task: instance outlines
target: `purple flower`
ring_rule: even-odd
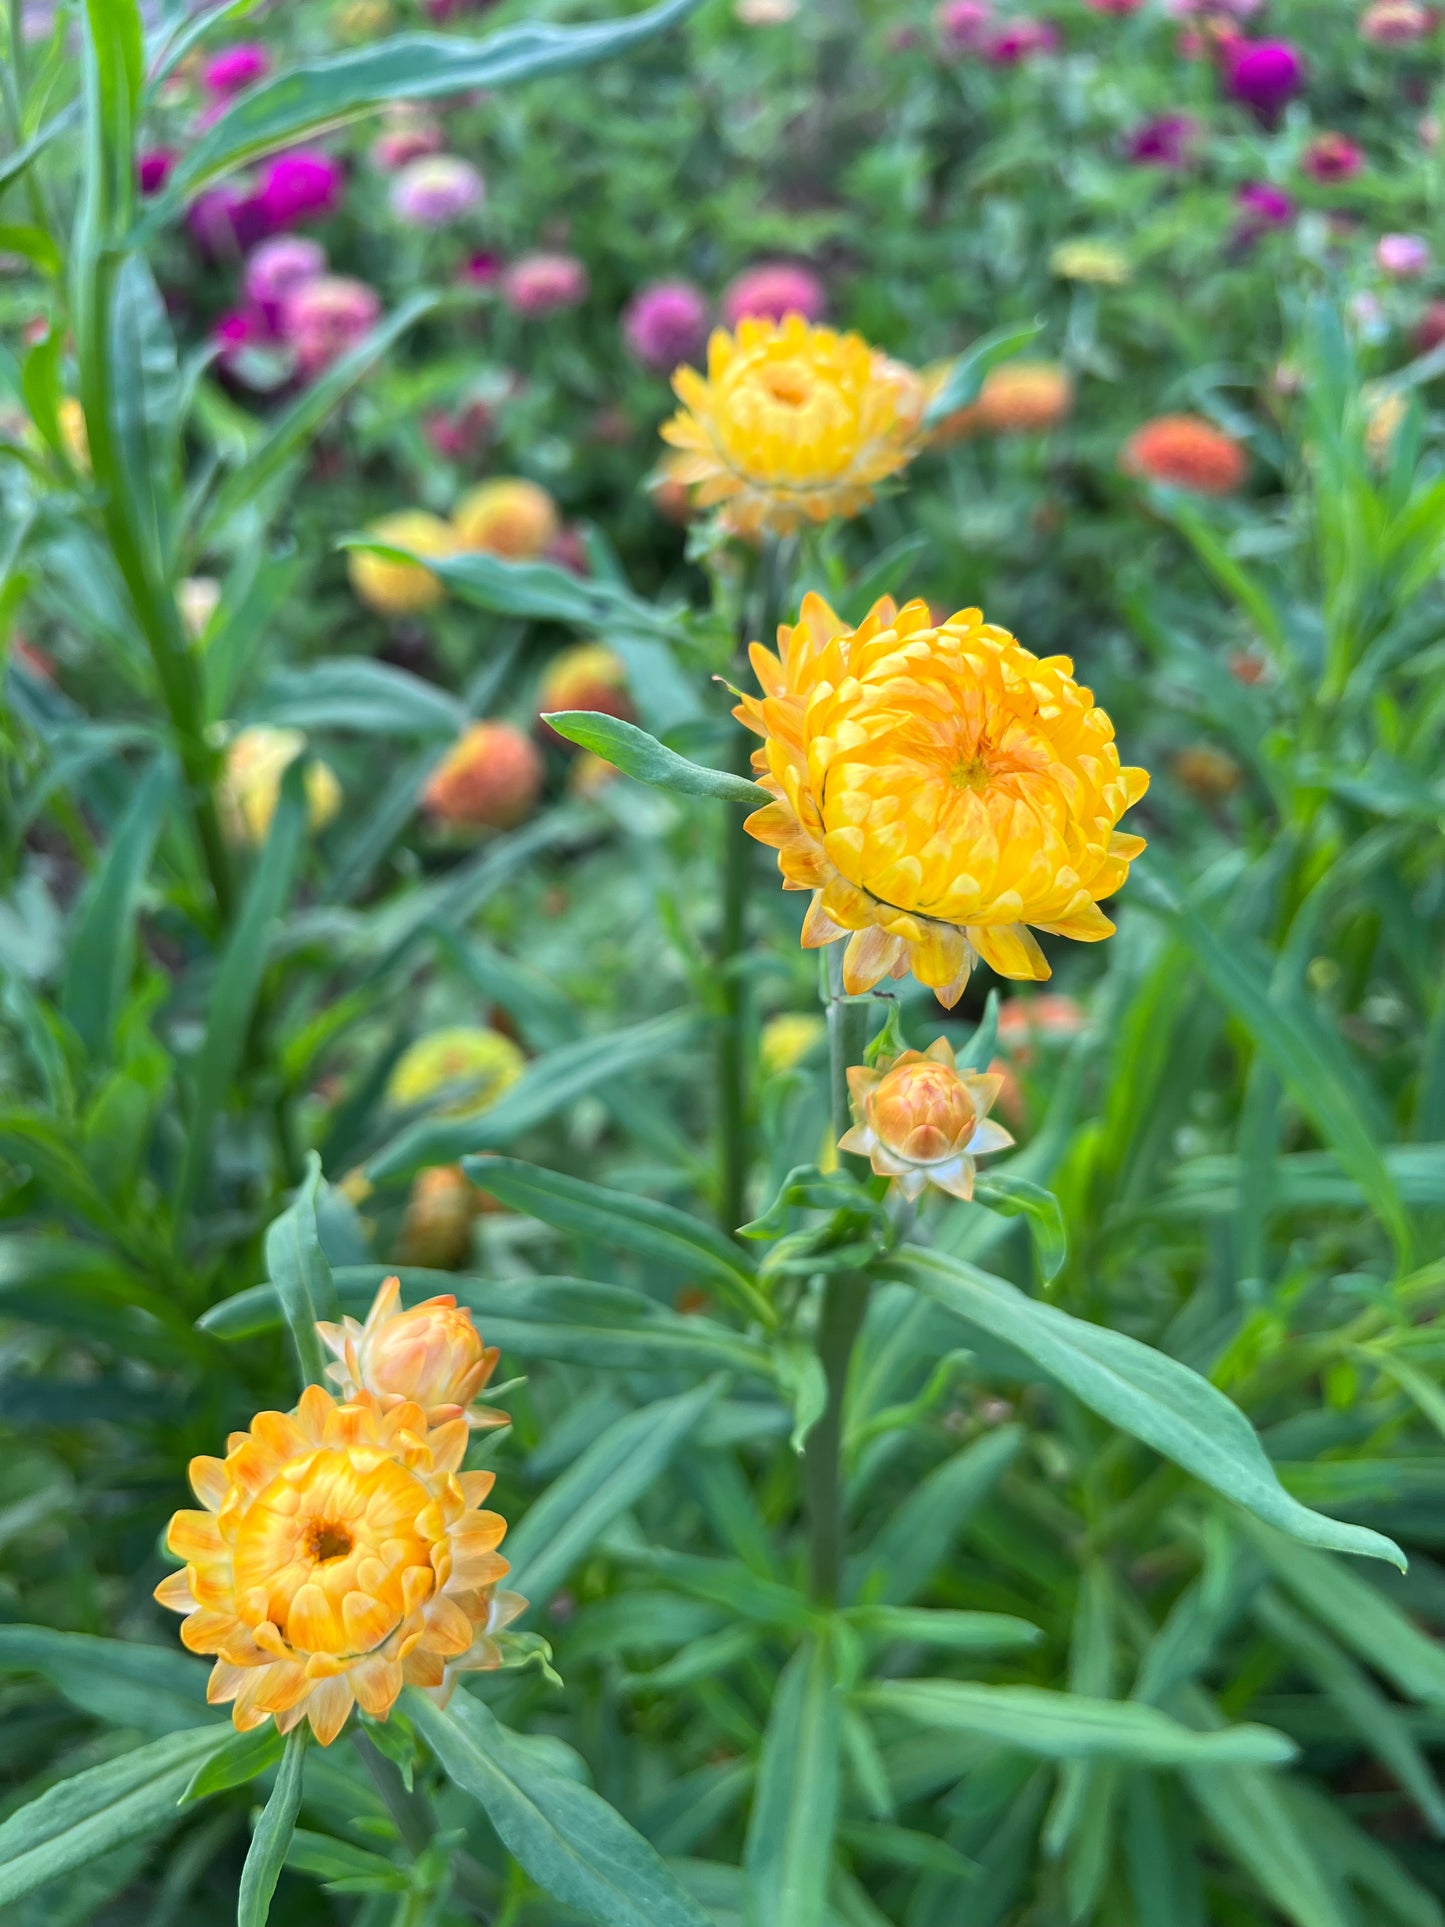
[[[992,7],[984,0],[944,0],[934,14],[935,25],[944,51],[955,54],[980,50],[993,20]]]
[[[391,210],[408,225],[438,229],[451,224],[482,204],[485,190],[482,176],[470,162],[455,156],[442,154],[420,157],[405,165],[397,175],[390,191]]]
[[[212,327],[211,338],[218,350],[217,359],[222,370],[236,379],[244,380],[247,353],[254,349],[265,349],[274,347],[273,339],[264,317],[254,309],[243,308],[225,312]]]
[[[518,259],[501,274],[499,284],[503,299],[516,313],[537,316],[578,305],[587,297],[589,285],[586,269],[575,256],[553,253],[535,253]]]
[[[1236,201],[1247,224],[1260,228],[1275,228],[1287,225],[1294,216],[1294,203],[1288,194],[1269,183],[1250,183],[1240,188],[1236,195]]]
[[[267,220],[258,198],[233,184],[223,184],[206,191],[187,209],[186,222],[193,239],[204,254],[213,259],[244,253],[267,232]]]
[[[280,235],[261,242],[247,258],[244,274],[244,288],[249,301],[262,313],[271,329],[279,330],[287,301],[300,286],[325,274],[327,263],[326,251],[315,241],[298,235]]]
[[[277,157],[264,172],[256,196],[268,232],[277,232],[306,220],[318,218],[332,212],[340,200],[344,178],[340,162],[325,154],[312,150],[299,150]]]
[[[1340,133],[1326,132],[1316,137],[1307,148],[1303,157],[1304,170],[1315,180],[1326,183],[1349,180],[1360,173],[1366,160],[1363,151],[1353,140]]]
[[[1418,236],[1391,232],[1381,237],[1376,246],[1375,258],[1382,271],[1395,279],[1412,279],[1424,275],[1431,263],[1431,255],[1427,243]]]
[[[1300,90],[1304,82],[1304,63],[1298,51],[1286,41],[1240,43],[1233,55],[1228,76],[1229,90],[1234,97],[1252,110],[1262,122],[1272,122],[1286,103]]]
[[[995,65],[1009,66],[1022,64],[1036,55],[1054,51],[1059,43],[1058,33],[1052,25],[1019,15],[1002,25],[986,39],[983,48],[984,59]]]
[[[634,357],[647,368],[666,373],[682,363],[696,359],[705,345],[708,329],[707,302],[699,290],[686,281],[660,282],[638,292],[623,314],[623,333],[628,348]]]
[[[1199,132],[1198,125],[1190,116],[1170,115],[1155,118],[1143,124],[1129,139],[1126,150],[1128,159],[1135,164],[1180,169],[1187,167],[1193,159],[1192,146]]]
[[[138,158],[137,167],[137,181],[142,195],[153,195],[161,190],[173,169],[178,157],[173,150],[161,148],[142,152]]]
[[[475,286],[490,286],[498,281],[503,271],[504,264],[501,256],[493,251],[484,250],[473,253],[463,264],[458,277],[462,282]]]
[[[240,43],[215,56],[202,70],[202,83],[208,92],[223,99],[229,98],[262,79],[271,71],[271,60],[265,48],[257,43]]]

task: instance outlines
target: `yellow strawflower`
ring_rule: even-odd
[[[306,747],[306,738],[299,730],[258,725],[240,731],[227,746],[225,769],[217,794],[223,825],[231,841],[256,847],[265,841],[274,817],[285,772]],[[312,759],[307,766],[305,781],[310,828],[319,832],[339,813],[343,794],[334,772],[325,763]]]
[[[1099,285],[1118,286],[1126,284],[1131,277],[1131,268],[1128,258],[1121,250],[1105,242],[1085,238],[1060,244],[1051,254],[1049,264],[1054,274],[1062,278]]]
[[[762,1068],[767,1075],[780,1075],[796,1067],[826,1036],[826,1023],[820,1015],[805,1013],[780,1013],[767,1021],[762,1027],[759,1043]]]
[[[360,551],[351,551],[347,561],[348,576],[359,599],[378,614],[390,617],[423,613],[439,605],[445,597],[445,587],[439,578],[418,563],[393,561]],[[444,558],[455,552],[459,544],[454,528],[441,518],[423,510],[404,510],[379,519],[367,531],[376,540],[423,556]]]
[[[499,1032],[483,1026],[455,1026],[436,1030],[418,1039],[402,1055],[392,1070],[386,1093],[391,1103],[402,1108],[412,1108],[451,1086],[465,1086],[465,1094],[447,1109],[454,1115],[472,1115],[490,1106],[519,1079],[527,1061],[516,1043]]]
[[[1097,941],[1115,928],[1097,905],[1121,886],[1144,841],[1114,827],[1148,787],[1145,771],[1121,765],[1110,720],[1074,678],[1067,657],[1038,658],[971,609],[933,627],[926,603],[880,600],[856,631],[815,595],[809,595],[797,626],[779,628],[780,657],[755,642],[750,656],[764,696],[744,697],[734,713],[765,740],[752,759],[758,779],[777,799],[746,819],[748,832],[777,850],[785,887],[815,893],[801,931],[804,948],[819,947],[851,933],[842,970],[848,994],[864,993],[886,974],[912,973],[951,1008],[979,956],[1005,978],[1046,979],[1051,972],[1030,926],[1079,941]]]
[[[520,478],[498,478],[480,485],[463,497],[452,514],[457,545],[464,550],[481,551],[514,561],[532,560],[542,556],[559,534],[560,522],[556,506],[548,492],[536,483]]]
[[[363,1391],[374,1395],[384,1410],[409,1401],[422,1407],[429,1425],[438,1426],[460,1417],[472,1428],[489,1428],[510,1423],[506,1413],[472,1403],[491,1377],[500,1356],[499,1348],[484,1346],[468,1308],[458,1306],[454,1294],[437,1295],[408,1309],[401,1308],[399,1279],[393,1275],[381,1284],[364,1324],[348,1316],[339,1323],[318,1322],[318,1334],[337,1361],[326,1373],[348,1399]],[[457,1167],[438,1167],[462,1182],[466,1182]]]
[[[949,1041],[941,1037],[925,1052],[908,1050],[871,1068],[849,1067],[847,1077],[855,1124],[839,1141],[839,1149],[869,1157],[874,1172],[895,1179],[907,1197],[914,1200],[929,1183],[965,1201],[972,1197],[977,1156],[1009,1147],[1014,1141],[1010,1133],[986,1117],[1005,1081],[999,1073],[959,1073]]]
[[[479,1510],[495,1479],[491,1472],[459,1472],[470,1434],[463,1418],[430,1428],[421,1407],[409,1401],[389,1405],[364,1391],[342,1404],[312,1385],[292,1413],[261,1412],[247,1431],[231,1434],[225,1459],[201,1456],[190,1461],[190,1481],[204,1509],[177,1511],[168,1527],[167,1546],[186,1565],[155,1589],[159,1603],[182,1614],[181,1641],[192,1652],[217,1656],[206,1693],[211,1704],[230,1704],[236,1729],[247,1732],[272,1716],[283,1733],[306,1717],[322,1746],[336,1738],[354,1706],[385,1720],[405,1684],[431,1690],[444,1701],[457,1671],[494,1669],[502,1659],[493,1637],[526,1603],[495,1588],[509,1566],[496,1549],[507,1529],[500,1515]]]
[[[871,348],[860,336],[809,324],[795,313],[778,323],[763,317],[744,317],[733,335],[719,328],[709,340],[707,376],[679,367],[672,380],[682,406],[660,432],[677,451],[663,463],[668,478],[692,487],[697,507],[725,506],[728,523],[740,534],[791,533],[803,523],[856,515],[872,501],[875,486],[907,465],[923,442],[923,415],[939,376],[921,374]]]

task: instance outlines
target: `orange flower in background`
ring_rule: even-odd
[[[544,772],[540,753],[530,737],[509,723],[485,722],[470,726],[429,779],[422,799],[426,808],[439,821],[457,828],[513,828],[530,814],[540,794]]]
[[[377,613],[388,617],[420,614],[435,608],[445,599],[446,591],[442,581],[419,563],[396,561],[357,550],[348,553],[347,569],[352,588],[360,600]],[[458,543],[451,525],[425,510],[405,510],[379,519],[367,531],[375,540],[426,557],[444,558],[454,553]]]
[[[557,711],[581,709],[607,714],[625,720],[632,720],[635,711],[628,692],[626,668],[614,652],[601,642],[580,644],[563,650],[550,661],[543,678],[537,707],[541,716]]]
[[[467,1179],[459,1165],[430,1167],[418,1173],[409,1192],[397,1256],[401,1264],[441,1270],[458,1270],[464,1265],[472,1249],[472,1228],[479,1209],[479,1192]]]
[[[977,1157],[1013,1145],[1012,1135],[987,1117],[1005,1081],[997,1073],[958,1072],[950,1043],[942,1036],[925,1052],[908,1050],[871,1068],[849,1067],[847,1076],[855,1123],[839,1142],[839,1149],[869,1158],[874,1172],[895,1179],[908,1198],[915,1199],[930,1184],[964,1200],[972,1198]]]
[[[318,1334],[337,1361],[326,1372],[346,1398],[368,1392],[386,1409],[410,1400],[422,1408],[429,1426],[439,1426],[459,1417],[474,1429],[489,1429],[511,1423],[506,1413],[472,1403],[491,1378],[501,1354],[498,1348],[484,1346],[467,1307],[459,1307],[453,1294],[438,1295],[405,1310],[400,1303],[400,1280],[393,1275],[381,1284],[364,1324],[346,1316],[340,1323],[318,1322]]]
[[[155,1589],[159,1603],[185,1615],[180,1638],[189,1651],[217,1657],[206,1692],[210,1704],[230,1704],[236,1729],[247,1732],[271,1716],[285,1733],[306,1717],[322,1746],[336,1738],[356,1704],[373,1717],[385,1720],[405,1684],[429,1689],[444,1701],[459,1670],[492,1670],[503,1657],[492,1636],[517,1616],[526,1602],[495,1588],[509,1567],[496,1549],[507,1529],[501,1516],[479,1509],[494,1483],[493,1473],[459,1471],[470,1433],[461,1417],[432,1428],[413,1401],[388,1404],[366,1391],[343,1403],[312,1385],[292,1413],[261,1412],[248,1431],[231,1434],[225,1459],[193,1458],[189,1477],[204,1510],[179,1510],[168,1527],[167,1546],[187,1564]]]
[[[1199,493],[1221,495],[1237,491],[1247,476],[1247,460],[1242,445],[1200,416],[1184,414],[1155,418],[1136,431],[1124,445],[1119,464],[1127,473]]]
[[[1097,905],[1121,887],[1144,842],[1115,826],[1148,787],[1146,771],[1121,765],[1111,723],[1063,657],[1038,658],[971,609],[934,626],[925,603],[880,601],[855,631],[815,595],[807,596],[797,626],[779,629],[780,655],[752,644],[751,659],[764,695],[744,698],[734,713],[765,740],[752,759],[758,780],[776,799],[747,819],[748,833],[776,849],[785,888],[814,892],[801,934],[806,949],[850,935],[843,968],[845,990],[854,995],[909,969],[949,1007],[958,1001],[978,956],[1006,978],[1043,979],[1051,972],[1030,927],[1081,941],[1098,941],[1115,928]]]
[[[556,506],[548,492],[539,485],[521,478],[500,478],[482,484],[462,498],[453,513],[453,525],[459,548],[486,552],[514,561],[533,560],[543,555],[559,533],[560,524]]]
[[[662,437],[678,451],[663,463],[668,478],[693,488],[696,507],[724,506],[729,526],[742,535],[793,533],[801,524],[857,514],[871,502],[876,485],[905,467],[925,440],[922,420],[939,377],[917,372],[871,348],[860,336],[812,326],[796,313],[779,323],[757,316],[742,319],[735,334],[717,329],[709,341],[707,376],[683,366],[672,380],[683,407],[662,427]]]

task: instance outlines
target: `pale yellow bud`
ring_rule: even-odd
[[[431,1298],[407,1310],[401,1309],[399,1280],[393,1276],[382,1284],[363,1326],[350,1317],[338,1324],[318,1323],[318,1333],[339,1361],[328,1369],[347,1397],[365,1390],[388,1406],[412,1401],[423,1408],[433,1426],[462,1415],[476,1428],[508,1424],[505,1414],[485,1408],[469,1409],[492,1375],[500,1354],[498,1348],[485,1346],[467,1308],[458,1306],[451,1293]]]
[[[227,747],[225,771],[217,795],[226,834],[234,843],[258,846],[265,841],[273,821],[285,772],[306,747],[306,737],[298,730],[256,726],[240,731]],[[338,814],[343,797],[335,773],[326,765],[313,759],[308,765],[305,778],[309,825],[314,832],[322,829]]]
[[[1013,1137],[986,1117],[1002,1086],[1002,1076],[957,1071],[951,1046],[941,1037],[924,1053],[910,1050],[874,1069],[850,1068],[847,1073],[856,1124],[840,1141],[840,1149],[869,1157],[874,1172],[897,1179],[906,1196],[914,1199],[929,1183],[965,1200],[972,1196],[976,1156],[1010,1146]]]

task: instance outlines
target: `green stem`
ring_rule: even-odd
[[[864,1273],[831,1273],[825,1282],[816,1343],[827,1391],[824,1413],[809,1434],[804,1447],[804,1483],[809,1535],[810,1590],[817,1603],[831,1606],[838,1598],[845,1534],[842,1447],[848,1381],[853,1349],[869,1303],[870,1281]],[[828,984],[827,1012],[830,1049],[830,1087],[833,1130],[841,1138],[851,1120],[846,1074],[849,1065],[861,1064],[868,1039],[870,1012],[868,1000],[847,998],[842,987],[842,946],[835,944],[827,952]]]

